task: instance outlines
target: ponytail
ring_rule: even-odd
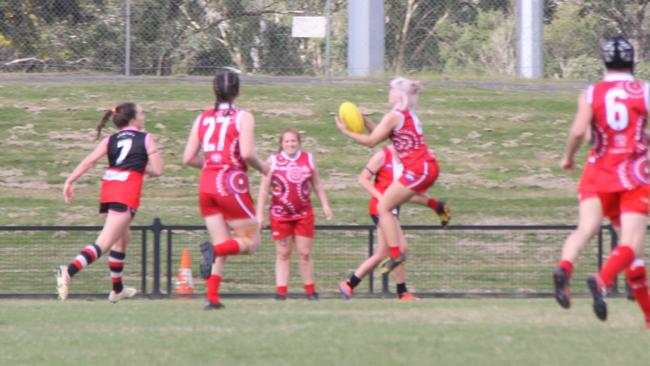
[[[238,70],[231,68],[219,68],[217,71],[213,79],[213,89],[216,99],[215,106],[215,110],[217,110],[220,103],[228,103],[229,105],[227,115],[231,115],[233,108],[233,102],[239,94],[239,87],[240,83]]]
[[[100,121],[101,122],[97,125],[96,130],[97,131],[96,140],[100,140],[99,139],[101,133],[101,130],[105,127],[108,121],[109,117],[111,117],[113,114],[113,110],[110,110],[106,112]]]
[[[136,118],[137,112],[137,105],[132,102],[126,102],[118,105],[105,113],[96,128],[97,132],[96,140],[98,140],[100,136],[102,130],[106,125],[110,117],[112,117],[112,121],[116,128],[122,128],[128,126],[128,125],[132,119]]]
[[[412,80],[401,77],[395,77],[390,83],[391,88],[393,88],[401,92],[403,101],[400,107],[401,109],[408,110],[415,108],[418,98],[418,94],[422,89],[422,85],[421,81],[417,80]]]

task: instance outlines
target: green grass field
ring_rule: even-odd
[[[0,365],[31,364],[69,365],[71,361],[99,365],[460,365],[559,365],[586,366],[612,364],[621,365],[646,365],[650,332],[644,330],[635,304],[622,299],[610,301],[611,316],[607,323],[599,322],[592,313],[589,299],[577,299],[569,312],[561,309],[550,299],[531,300],[479,299],[452,300],[425,299],[416,303],[400,303],[394,300],[355,299],[348,301],[329,299],[315,303],[302,300],[275,302],[271,300],[225,300],[226,309],[222,311],[204,312],[199,301],[127,301],[114,305],[104,301],[73,300],[65,302],[22,300],[3,300],[0,309],[1,348]]]
[[[134,223],[149,224],[157,215],[169,224],[202,224],[196,206],[197,170],[182,165],[181,155],[192,121],[201,110],[212,103],[210,83],[187,83],[168,81],[125,83],[30,83],[4,82],[0,79],[0,167],[0,225],[100,224],[102,219],[95,217],[99,180],[104,167],[101,163],[78,181],[75,201],[69,207],[63,204],[61,190],[65,178],[94,146],[94,129],[104,110],[126,100],[138,101],[145,108],[148,130],[154,133],[162,149],[166,167],[165,176],[145,182],[142,207]],[[500,87],[498,83],[481,86],[447,85],[435,82],[426,86],[420,98],[418,112],[430,147],[434,149],[440,162],[441,176],[430,194],[450,200],[456,224],[563,223],[575,221],[575,185],[577,174],[569,175],[559,169],[558,165],[568,127],[573,117],[577,92],[574,87],[553,93],[528,91],[525,84],[517,89]],[[387,83],[336,83],[294,84],[244,83],[239,105],[256,115],[258,149],[263,159],[277,148],[278,134],[288,126],[304,131],[304,149],[313,152],[322,172],[335,215],[334,224],[368,224],[365,212],[368,196],[356,185],[356,177],[373,151],[350,142],[334,126],[333,115],[341,101],[352,100],[377,122],[387,110]],[[408,205],[403,211],[404,224],[422,224],[423,208]],[[321,212],[317,210],[317,222],[324,223]],[[259,176],[255,173],[253,179],[254,186]]]
[[[51,300],[0,300],[0,364],[67,364],[78,362],[97,364],[258,365],[602,365],[606,360],[621,365],[646,365],[650,333],[642,329],[641,315],[633,302],[612,299],[610,320],[604,324],[594,319],[588,299],[577,299],[570,313],[559,308],[552,299],[427,299],[410,305],[386,299],[325,300],[318,302],[226,299],[227,310],[208,313],[201,310],[201,301],[139,300],[112,305],[105,300],[72,300],[62,304]],[[212,103],[210,84],[172,81],[48,83],[0,81],[0,225],[96,225],[102,222],[96,215],[99,180],[105,165],[99,164],[78,182],[74,204],[65,206],[60,192],[65,178],[94,146],[94,129],[104,110],[124,100],[141,102],[147,115],[147,129],[155,134],[166,164],[165,176],[146,181],[141,208],[134,224],[148,225],[157,216],[167,224],[202,225],[196,205],[197,170],[182,166],[181,155],[190,125],[197,114]],[[523,84],[513,88],[494,83],[451,85],[436,80],[425,87],[417,109],[429,143],[440,160],[441,177],[430,193],[452,203],[453,224],[564,224],[576,222],[575,184],[579,173],[567,174],[557,167],[575,107],[576,87],[564,85],[555,93],[532,90],[553,88],[553,82]],[[253,112],[257,121],[257,146],[262,158],[276,149],[279,131],[289,126],[304,131],[304,149],[314,152],[336,216],[330,224],[369,224],[366,214],[367,197],[354,181],[373,151],[349,142],[334,128],[333,114],[342,100],[352,100],[376,121],[387,109],[387,82],[291,84],[250,83],[243,86],[240,106]],[[408,238],[414,245],[409,284],[419,291],[550,291],[550,274],[566,232],[512,234],[447,232],[410,232]],[[35,232],[0,235],[0,292],[53,293],[53,267],[74,256],[93,233]],[[319,236],[315,253],[319,292],[329,293],[366,255],[365,238],[343,232]],[[232,259],[223,288],[228,291],[272,292],[273,247],[267,242],[256,256]],[[110,283],[104,261],[76,278],[72,293],[105,293]],[[177,271],[178,251],[188,246],[197,260],[196,244],[203,233],[180,232],[175,238],[173,271]],[[429,210],[408,206],[403,208],[403,224],[436,224]],[[574,288],[583,292],[582,277],[595,266],[595,247],[584,252]],[[138,287],[138,248],[131,249],[126,281]],[[291,291],[300,290],[295,270]],[[327,223],[317,209],[317,224]],[[21,275],[27,267],[30,283]],[[259,176],[253,174],[253,191]]]

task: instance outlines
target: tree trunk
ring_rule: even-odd
[[[417,0],[408,0],[403,24],[397,40],[398,44],[398,52],[396,60],[396,71],[403,71],[405,64],[406,54],[412,18],[414,13],[417,8],[418,4]]]

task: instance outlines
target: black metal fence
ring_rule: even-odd
[[[453,226],[444,231],[436,226],[403,226],[410,247],[407,274],[409,288],[421,296],[442,297],[481,296],[534,297],[550,296],[552,292],[551,275],[566,237],[574,225],[483,225]],[[55,297],[54,269],[59,265],[68,263],[84,245],[93,241],[101,227],[95,226],[0,226],[0,297]],[[132,240],[128,250],[124,282],[137,288],[142,295],[153,298],[173,296],[182,250],[189,249],[191,258],[195,292],[201,294],[204,290],[203,281],[198,281],[199,243],[209,239],[204,226],[165,225],[158,218],[149,226],[131,226]],[[317,226],[313,249],[317,289],[324,297],[336,295],[338,282],[346,278],[376,247],[376,232],[374,226]],[[274,293],[274,273],[275,247],[266,229],[259,250],[251,256],[236,256],[228,258],[222,282],[223,296],[257,297],[268,296]],[[595,243],[587,246],[578,259],[572,286],[574,293],[587,293],[583,278],[601,266],[605,252],[616,243],[615,233],[610,226],[602,226]],[[105,296],[110,289],[110,278],[106,259],[102,258],[75,277],[71,290],[72,297]],[[356,292],[362,296],[392,296],[389,278],[371,272]],[[296,268],[292,268],[289,290],[294,297],[302,293],[302,285]]]

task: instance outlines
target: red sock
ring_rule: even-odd
[[[287,296],[288,291],[288,287],[286,286],[277,286],[276,288],[277,294],[283,296]]]
[[[400,249],[397,245],[396,247],[390,247],[389,250],[389,254],[392,259],[397,259],[401,254]]]
[[[650,294],[648,288],[646,269],[643,260],[637,259],[632,264],[626,271],[626,276],[631,290],[639,306],[644,314],[646,321],[650,321]]]
[[[558,267],[564,270],[566,274],[569,279],[572,277],[573,268],[573,264],[570,261],[566,260],[562,260],[558,263]]]
[[[208,301],[215,304],[220,302],[219,294],[219,290],[221,278],[219,275],[211,275],[206,282],[206,293]]]
[[[315,290],[315,284],[313,283],[309,284],[304,285],[304,288],[307,295],[311,295],[314,294]]]
[[[240,250],[239,243],[235,239],[231,239],[221,243],[213,246],[215,256],[223,256],[234,255],[239,254]]]
[[[631,247],[622,245],[618,245],[612,252],[604,265],[601,269],[599,274],[604,283],[607,288],[611,287],[617,274],[631,265],[635,258],[635,253]]]
[[[439,206],[439,201],[434,199],[435,198],[429,198],[427,202],[427,206],[433,210],[437,211],[438,210],[440,205]]]

